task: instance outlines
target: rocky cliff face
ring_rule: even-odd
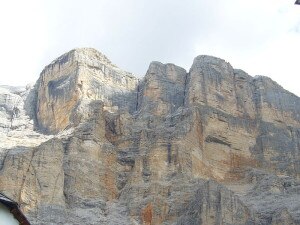
[[[2,142],[1,151],[0,191],[17,200],[33,224],[141,224],[145,225],[164,224],[248,224],[300,224],[300,99],[287,91],[267,77],[252,77],[241,70],[233,69],[231,65],[223,60],[209,56],[197,56],[189,72],[175,65],[152,62],[144,78],[140,80],[113,65],[104,55],[93,49],[75,49],[58,58],[45,68],[35,86],[22,90],[5,87],[0,88],[0,122]]]
[[[64,54],[49,65],[43,70],[37,83],[37,97],[36,112],[38,128],[48,133],[57,133],[69,127],[78,125],[82,121],[86,120],[86,116],[85,109],[88,103],[94,100],[101,100],[104,104],[105,110],[114,111],[124,109],[130,112],[134,111],[135,107],[134,103],[137,96],[135,92],[138,80],[131,74],[120,69],[111,63],[104,55],[97,51],[92,49],[77,49]]]

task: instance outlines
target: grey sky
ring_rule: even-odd
[[[267,75],[289,90],[300,96],[299,60],[300,44],[300,6],[296,6],[292,0],[254,0],[250,1],[232,0],[217,0],[213,1],[203,0],[93,0],[39,0],[15,1],[2,1],[0,9],[0,23],[1,27],[0,46],[0,57],[1,63],[0,84],[23,85],[36,80],[43,67],[62,54],[76,47],[94,47],[108,56],[116,65],[141,77],[145,74],[150,61],[172,62],[188,70],[195,56],[203,54],[213,55],[229,61],[236,68],[240,68],[252,75]]]

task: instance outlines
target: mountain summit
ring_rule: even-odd
[[[300,98],[285,90],[270,78],[261,76],[253,77],[241,70],[235,69],[226,61],[212,56],[197,56],[189,71],[175,65],[152,62],[144,78],[140,79],[112,64],[106,56],[91,48],[73,50],[61,56],[45,67],[35,85],[27,88],[0,87],[0,133],[2,140],[0,147],[0,191],[17,201],[32,224],[128,224],[159,225],[226,224],[231,225],[300,224]]]

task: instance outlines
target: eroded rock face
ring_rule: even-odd
[[[145,77],[140,81],[132,75],[117,68],[102,54],[92,49],[74,49],[57,59],[44,69],[35,87],[22,96],[9,90],[9,98],[0,95],[2,126],[11,131],[9,112],[17,106],[32,126],[20,131],[33,132],[33,128],[53,135],[36,134],[43,138],[41,144],[32,141],[34,136],[26,136],[30,145],[20,144],[1,149],[0,191],[17,200],[33,224],[141,224],[145,225],[164,224],[300,224],[300,99],[287,91],[267,77],[252,77],[243,71],[235,69],[224,60],[209,56],[197,56],[189,72],[173,64],[151,63]],[[15,142],[2,132],[8,143]],[[15,103],[8,99],[16,99]]]
[[[137,110],[142,112],[144,114],[152,114],[156,116],[163,116],[174,112],[180,107],[184,106],[184,96],[186,81],[186,72],[184,69],[172,64],[163,64],[159,62],[152,62],[144,78],[139,86],[139,91],[138,106]]]
[[[108,110],[126,109],[131,112],[135,109],[135,105],[136,95],[135,91],[138,81],[133,75],[120,69],[111,63],[104,55],[97,51],[92,49],[75,49],[63,55],[54,61],[43,70],[38,82],[37,101],[36,109],[37,113],[37,120],[39,128],[47,132],[56,133],[68,127],[77,125],[82,121],[86,119],[84,109],[89,102],[96,100],[102,100]]]
[[[1,140],[0,145],[0,157],[4,157],[6,155],[1,153],[8,151],[6,150],[12,148],[19,146],[26,147],[33,147],[38,145],[52,137],[51,135],[47,136],[43,134],[36,132],[34,128],[35,118],[35,114],[34,107],[36,98],[35,95],[35,90],[34,86],[29,85],[26,87],[22,87],[0,86],[0,136]]]

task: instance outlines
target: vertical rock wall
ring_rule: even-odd
[[[36,107],[38,126],[41,130],[52,133],[56,133],[67,128],[78,124],[85,119],[85,109],[86,105],[95,100],[100,100],[104,102],[105,106],[108,110],[114,111],[120,108],[123,108],[131,112],[135,109],[136,96],[135,91],[138,81],[139,80],[131,75],[131,74],[121,70],[111,63],[105,56],[93,49],[75,49],[63,55],[54,61],[43,70],[40,77],[38,87],[37,105]]]
[[[300,99],[266,77],[252,77],[243,71],[235,69],[224,60],[209,56],[197,56],[189,72],[173,64],[151,63],[145,77],[140,80],[113,65],[104,55],[92,49],[75,49],[57,59],[44,69],[36,85],[33,102],[36,121],[36,129],[56,135],[45,137],[48,141],[36,146],[18,145],[1,151],[2,168],[0,172],[0,190],[16,199],[34,224],[230,224],[300,224],[299,204],[300,148]]]

